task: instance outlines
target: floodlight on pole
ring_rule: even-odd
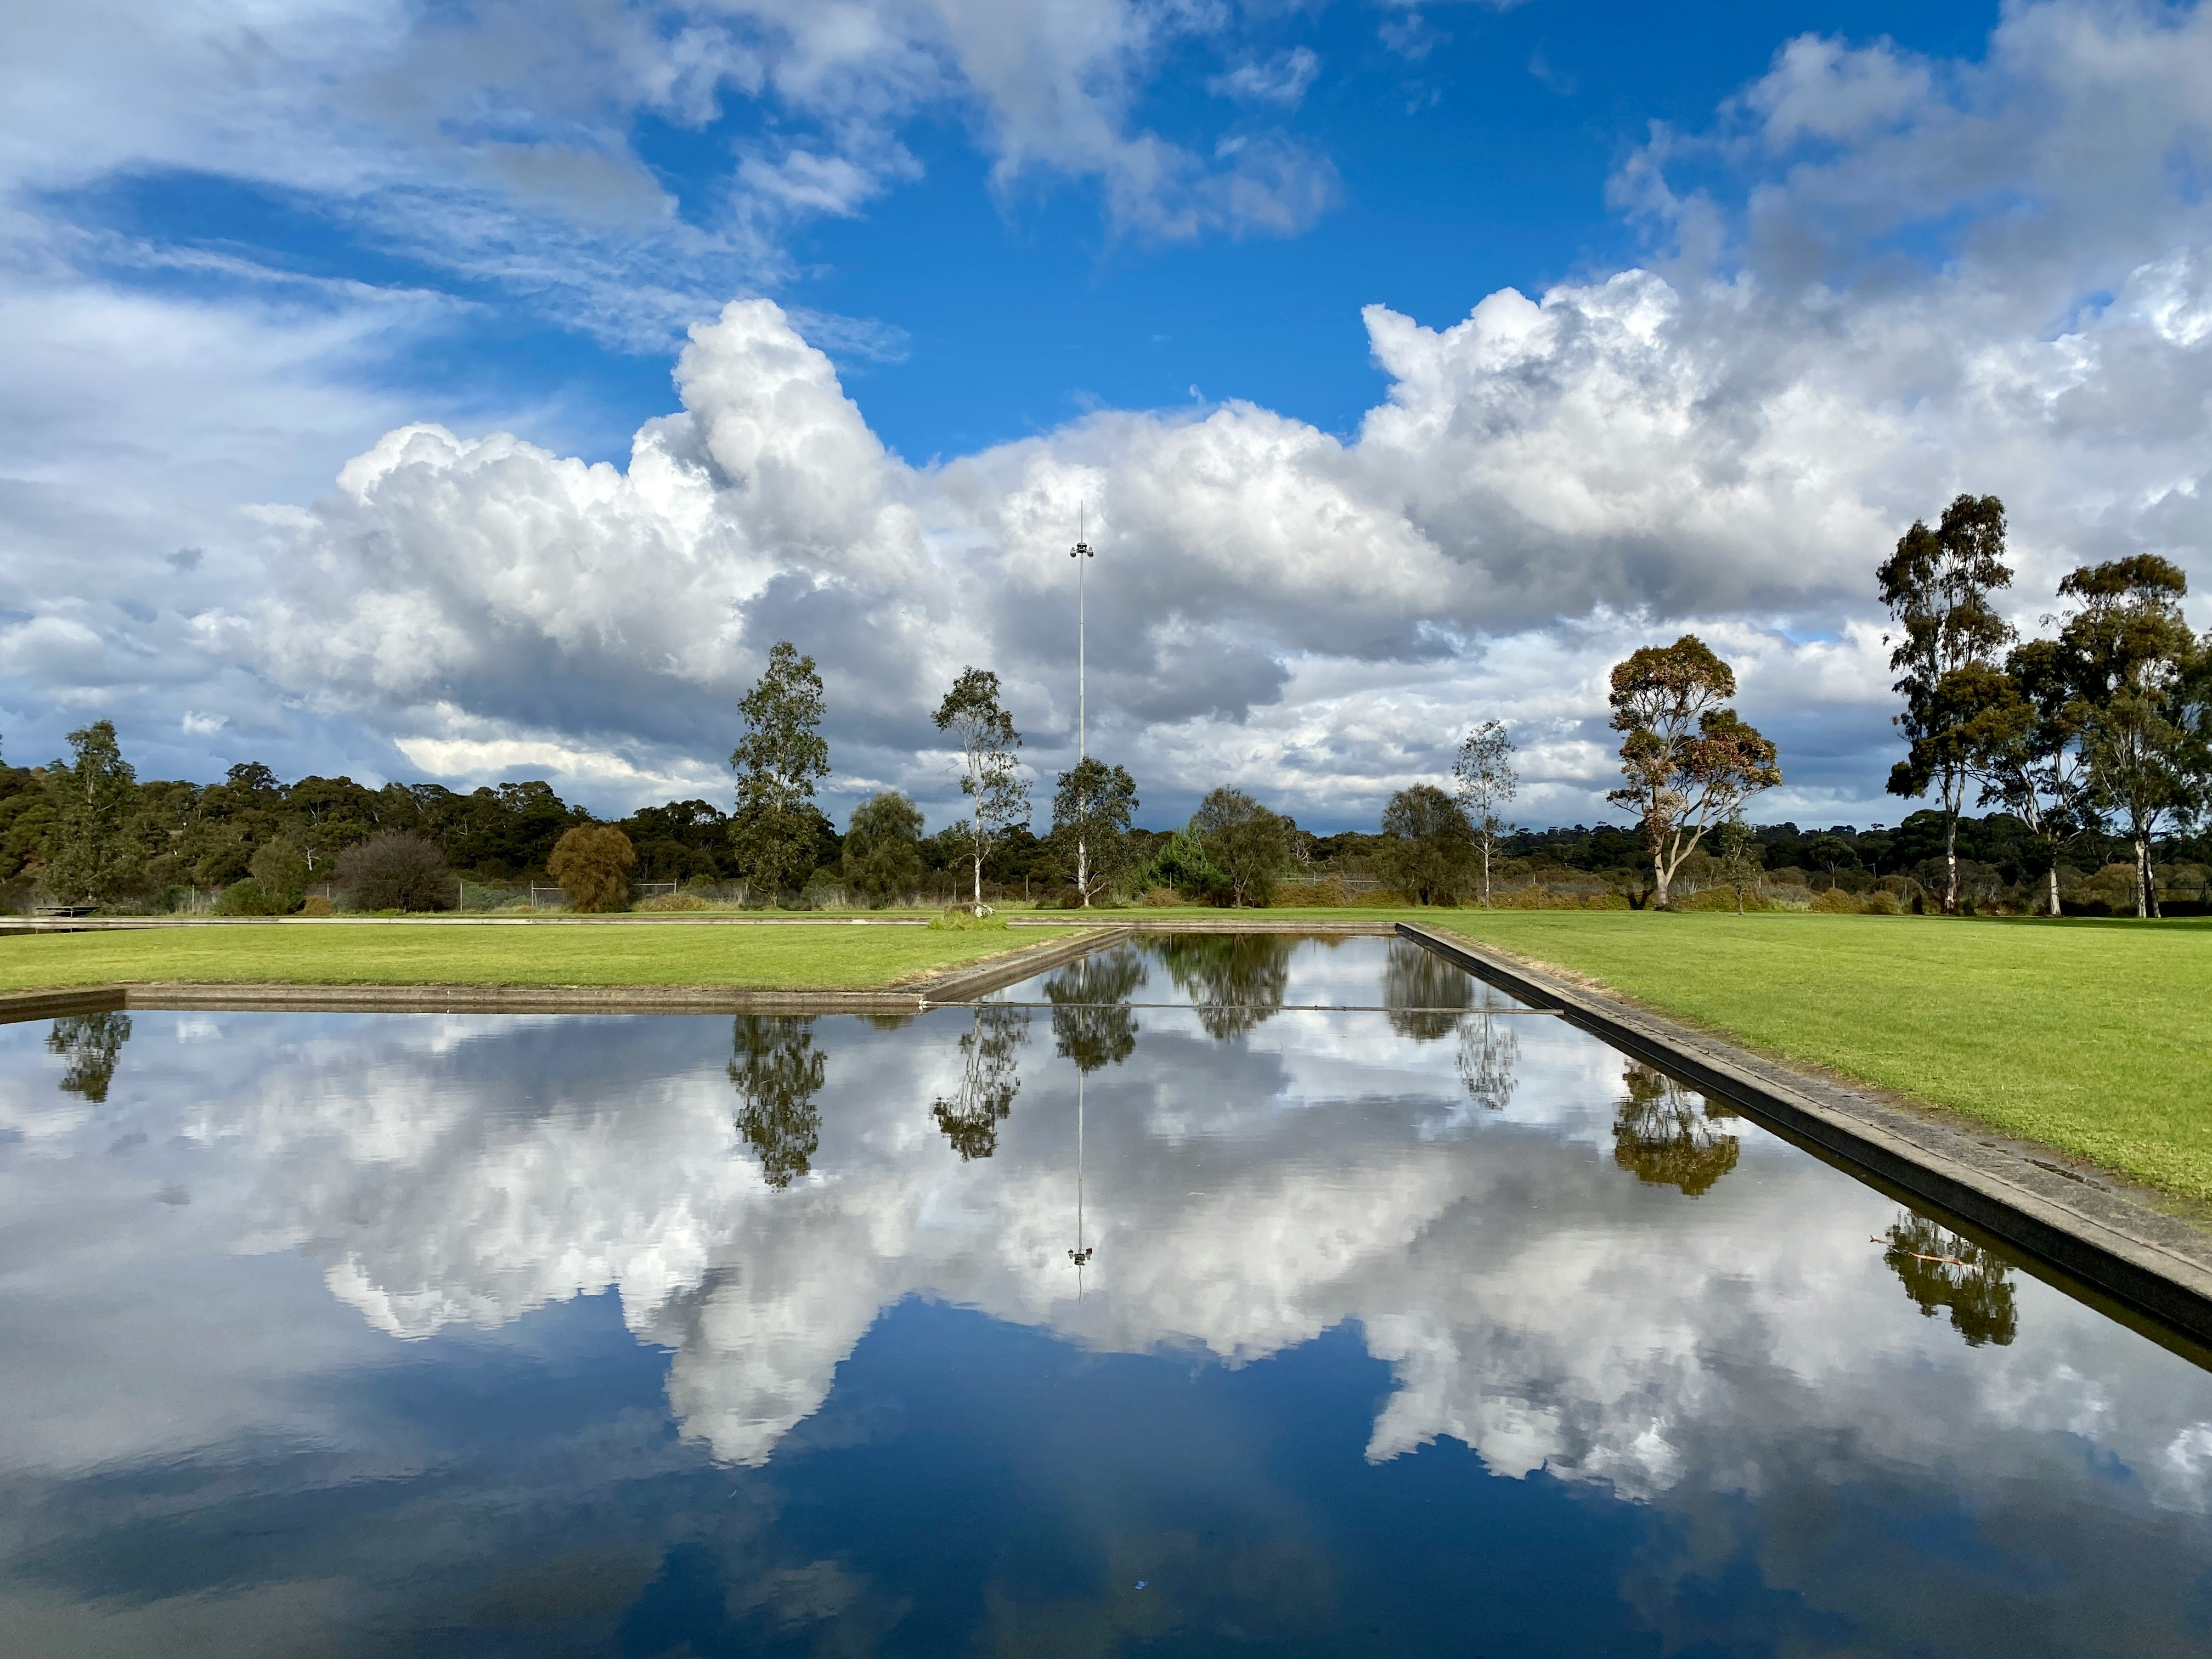
[[[1087,542],[1087,507],[1079,507],[1078,542],[1071,550],[1071,557],[1076,562],[1079,575],[1079,773],[1087,757],[1086,652],[1085,568],[1094,552]],[[1078,841],[1078,883],[1085,908],[1089,907],[1090,891],[1087,863],[1087,832],[1079,828]],[[1083,800],[1084,817],[1088,817],[1088,800]]]
[[[1079,573],[1079,763],[1087,757],[1086,735],[1085,678],[1086,628],[1085,568],[1095,553],[1087,542],[1087,509],[1079,508],[1078,542],[1071,550],[1071,557],[1076,561]]]

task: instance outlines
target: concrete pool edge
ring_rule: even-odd
[[[565,986],[128,982],[0,993],[0,1024],[86,1013],[131,1011],[649,1013],[761,1013],[910,1016],[933,1006],[962,1004],[1122,941],[1132,930],[1123,925],[1077,928],[1062,936],[952,967],[906,985],[861,990],[773,989],[707,986]]]
[[[1420,924],[1400,922],[1397,932],[1526,1001],[1549,1008],[1634,1058],[1647,1061],[1885,1185],[1939,1206],[1996,1237],[2202,1343],[2212,1344],[2212,1240],[2187,1222],[2136,1200],[2094,1176],[2065,1167],[2064,1154],[1989,1131],[1978,1133],[1888,1103],[1871,1091],[1796,1070],[1612,995],[1573,984],[1538,964]]]

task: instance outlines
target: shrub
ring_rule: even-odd
[[[1805,886],[1779,885],[1766,889],[1765,895],[1769,908],[1798,911],[1809,910],[1814,905],[1814,895]]]
[[[1737,909],[1737,898],[1732,890],[1721,887],[1711,887],[1691,893],[1674,892],[1670,896],[1669,908],[1680,913],[1726,911],[1732,913]],[[1747,894],[1745,905],[1747,910],[1755,907]]]
[[[326,917],[335,915],[335,909],[329,897],[320,893],[308,896],[302,903],[298,914],[307,916]]]
[[[1340,878],[1333,874],[1317,880],[1287,883],[1278,888],[1274,896],[1274,905],[1283,908],[1346,908],[1352,903],[1352,896]]]
[[[1896,915],[1902,913],[1904,907],[1896,896],[1890,892],[1878,889],[1866,893],[1861,901],[1864,914]]]
[[[1181,906],[1184,902],[1181,895],[1171,887],[1152,887],[1144,890],[1139,900],[1142,905],[1153,908],[1170,908]]]
[[[304,890],[309,874],[308,860],[300,848],[288,838],[280,836],[258,848],[249,861],[250,874],[270,899],[283,896],[288,910],[295,896]]]
[[[223,891],[216,905],[216,914],[223,916],[264,916],[284,914],[291,908],[290,894],[268,892],[251,876],[230,884]]]
[[[635,862],[635,852],[626,834],[609,825],[586,824],[564,832],[547,862],[547,872],[568,896],[572,909],[580,913],[602,913],[625,908],[629,896],[629,872]]]
[[[643,912],[673,912],[703,911],[709,908],[706,900],[695,892],[678,890],[648,897],[632,907],[636,910]]]
[[[438,846],[425,838],[405,832],[383,831],[345,850],[337,861],[336,881],[353,908],[362,910],[433,911],[453,908],[457,898],[456,883]]]
[[[947,908],[928,924],[932,930],[945,931],[1003,930],[1009,927],[1008,918],[985,907],[985,914],[978,916],[972,908],[963,906],[952,906]]]
[[[1858,898],[1838,886],[1820,893],[1814,898],[1810,908],[1815,913],[1857,915],[1865,913],[1865,907]]]

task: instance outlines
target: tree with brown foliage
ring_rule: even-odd
[[[635,862],[635,852],[627,836],[609,825],[590,824],[573,828],[563,834],[549,859],[546,870],[568,896],[572,909],[583,913],[613,912],[628,908],[630,871]]]

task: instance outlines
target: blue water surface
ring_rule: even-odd
[[[1139,942],[965,1008],[902,1019],[130,1013],[0,1027],[0,1651],[41,1654],[1120,1654],[1667,1655],[2189,1653],[2212,1650],[2212,1385],[2191,1360],[1597,1042],[1397,941],[1231,938]]]

